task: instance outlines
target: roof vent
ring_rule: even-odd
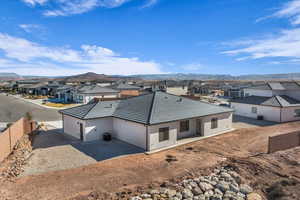
[[[168,97],[166,96],[163,98],[168,99]]]
[[[180,98],[176,101],[178,102],[182,102],[182,98]]]

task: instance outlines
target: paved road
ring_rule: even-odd
[[[0,94],[0,122],[12,122],[16,121],[23,116],[29,111],[32,115],[34,120],[41,121],[54,121],[61,120],[61,117],[57,110],[53,109],[49,109],[20,100],[22,99],[17,99],[11,96],[7,96],[3,94]]]

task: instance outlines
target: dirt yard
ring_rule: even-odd
[[[192,143],[169,150],[150,155],[138,154],[105,161],[79,168],[54,172],[33,176],[21,177],[10,181],[0,180],[0,199],[10,200],[27,199],[72,199],[74,198],[87,199],[86,195],[92,192],[103,193],[113,193],[127,189],[133,190],[138,186],[158,185],[168,180],[173,180],[178,178],[195,174],[203,174],[207,173],[214,167],[222,164],[231,165],[237,168],[240,172],[249,182],[256,189],[266,195],[269,188],[275,187],[280,187],[281,179],[287,178],[288,179],[293,178],[300,182],[300,163],[300,148],[295,148],[289,151],[278,152],[273,154],[265,154],[267,147],[268,136],[276,135],[285,132],[300,130],[300,122],[295,122],[278,125],[255,128],[247,128]],[[288,187],[294,188],[294,195],[299,196],[296,189],[300,185],[292,185]],[[167,159],[171,155],[178,161],[170,162]]]

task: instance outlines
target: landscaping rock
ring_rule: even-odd
[[[247,195],[247,200],[262,200],[262,198],[259,194],[255,193],[251,193]]]
[[[253,189],[249,185],[245,184],[239,184],[239,180],[242,178],[235,172],[229,169],[220,168],[222,169],[217,169],[209,176],[201,176],[196,178],[190,179],[185,179],[179,183],[175,185],[177,189],[171,189],[166,187],[162,187],[157,190],[151,190],[150,192],[141,194],[141,195],[133,197],[131,200],[263,200],[257,193],[252,193]]]
[[[248,194],[253,192],[253,190],[249,185],[245,184],[241,184],[240,187],[240,192],[247,195]]]

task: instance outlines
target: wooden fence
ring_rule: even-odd
[[[272,153],[277,151],[284,150],[295,147],[300,146],[300,133],[298,130],[297,132],[293,132],[279,135],[275,136],[269,137],[268,151],[268,153]]]
[[[23,135],[28,134],[35,130],[36,128],[36,123],[25,118],[22,118],[16,122],[7,129],[4,132],[0,133],[0,162],[4,160],[12,151],[14,147],[19,140]]]

